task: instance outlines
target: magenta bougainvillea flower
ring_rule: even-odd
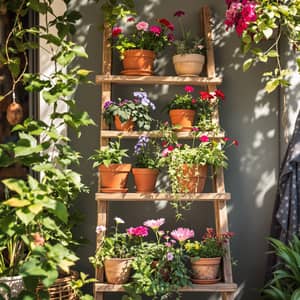
[[[194,92],[194,88],[192,86],[186,85],[188,86],[184,86],[186,87],[184,88],[187,93],[191,93]]]
[[[171,234],[172,237],[176,240],[180,242],[182,242],[188,239],[193,238],[195,234],[194,235],[194,230],[192,230],[188,228],[183,228],[181,227],[177,229],[172,231]]]
[[[138,30],[143,31],[147,31],[149,27],[149,24],[146,22],[142,21],[136,24],[137,31]]]
[[[200,142],[209,142],[209,137],[205,135],[203,135],[199,138]]]
[[[148,227],[154,230],[158,230],[160,226],[162,226],[165,222],[165,218],[161,218],[156,220],[152,219],[148,220],[143,223],[143,225]]]
[[[140,237],[144,237],[148,236],[148,228],[144,226],[140,226],[136,227],[131,227],[127,229],[127,234],[133,236]]]

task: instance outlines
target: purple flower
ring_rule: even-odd
[[[143,136],[143,135],[139,137],[138,141],[134,147],[134,152],[135,154],[139,154],[141,151],[143,147],[144,149],[147,145],[149,141],[149,137],[145,136]]]
[[[109,106],[113,104],[113,102],[111,101],[106,101],[104,104],[103,108],[106,110]]]
[[[146,92],[135,92],[133,93],[134,97],[135,97],[139,99],[142,105],[147,106],[149,106],[153,109],[151,110],[155,110],[156,108],[155,106],[148,97]]]
[[[173,253],[169,252],[166,254],[166,257],[168,261],[172,261],[174,257]]]

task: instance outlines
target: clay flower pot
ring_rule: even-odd
[[[115,116],[114,121],[116,130],[123,131],[133,131],[134,123],[132,120],[128,120],[128,121],[122,123],[119,116]]]
[[[141,168],[133,168],[132,171],[134,178],[137,192],[153,192],[155,189],[156,180],[159,172],[157,169]]]
[[[199,75],[202,71],[205,60],[204,56],[200,54],[184,54],[182,55],[181,54],[173,56],[173,62],[176,74],[179,76],[199,76]]]
[[[219,281],[218,275],[220,267],[221,259],[221,257],[217,257],[215,258],[201,258],[197,260],[192,259],[191,257],[192,278],[192,282],[201,284],[214,283],[218,281]]]
[[[199,165],[190,166],[186,164],[185,163],[182,167],[183,174],[183,178],[178,178],[178,183],[180,187],[180,192],[196,193],[200,193],[203,191],[205,184],[207,176],[207,165],[203,166]]]
[[[121,73],[125,75],[152,75],[153,71],[153,64],[155,56],[155,55],[154,51],[149,50],[137,49],[129,49],[131,50],[126,50],[124,53],[123,66],[124,70]]]
[[[101,191],[104,192],[125,192],[127,191],[126,186],[129,172],[131,171],[131,164],[112,164],[108,167],[104,166],[106,165],[99,165]]]
[[[131,269],[131,263],[132,259],[130,258],[110,258],[104,260],[104,267],[105,275],[107,283],[114,284],[123,284],[127,282],[129,278]]]
[[[173,109],[169,111],[169,115],[171,122],[173,126],[178,126],[178,129],[175,129],[176,131],[187,132],[191,131],[192,129],[193,124],[195,116],[195,112],[194,110],[186,109]]]

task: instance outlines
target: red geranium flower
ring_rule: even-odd
[[[131,22],[135,21],[135,18],[133,17],[129,17],[127,20],[127,22]]]
[[[209,100],[214,98],[214,96],[212,96],[209,92],[201,91],[199,93],[201,98],[204,100]]]
[[[185,12],[181,10],[179,10],[175,12],[174,15],[174,16],[179,17],[186,15],[185,14]]]
[[[117,36],[122,33],[122,28],[120,27],[114,27],[112,30],[112,36],[118,37]]]
[[[205,135],[203,135],[198,139],[202,142],[209,142],[209,137]]]
[[[222,100],[226,99],[225,98],[225,97],[224,93],[220,90],[215,90],[215,95],[216,97],[221,99]]]
[[[234,139],[232,143],[236,146],[240,145],[239,144],[238,140]]]
[[[188,93],[192,93],[194,90],[195,89],[191,86],[187,85],[186,87],[185,85],[185,91]]]
[[[230,140],[230,139],[231,138],[225,137],[222,139],[226,142]]]
[[[192,99],[191,102],[192,104],[196,104],[197,102],[197,100],[196,99]]]
[[[169,30],[173,31],[174,29],[174,25],[166,19],[164,18],[162,19],[158,19],[158,22],[166,26]]]
[[[167,149],[170,151],[173,151],[175,147],[171,145],[169,146],[168,147]]]

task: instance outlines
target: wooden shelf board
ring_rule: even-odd
[[[184,292],[235,292],[237,289],[237,284],[233,283],[218,283],[216,284],[210,284],[206,285],[194,284],[191,286],[186,287],[179,289],[179,291]],[[124,292],[124,289],[122,285],[117,285],[101,283],[95,283],[95,291],[98,292]]]
[[[215,77],[211,78],[205,77],[188,77],[184,76],[180,77],[176,76],[137,76],[115,75],[96,75],[96,84],[106,83],[129,84],[158,84],[165,85],[163,84],[172,85],[187,85],[185,84],[202,86],[215,85],[220,85],[223,79]]]
[[[100,134],[102,138],[115,138],[121,136],[125,138],[137,138],[142,135],[148,136],[153,138],[160,137],[162,136],[160,132],[158,131],[130,131],[132,132],[125,131],[105,130],[101,130]],[[211,138],[218,139],[224,138],[225,134],[223,132],[216,134],[212,132],[206,131],[208,132],[201,132],[201,135],[206,135]],[[192,132],[178,132],[176,136],[180,139],[192,139],[193,137],[191,133]]]
[[[180,193],[175,196],[170,193],[96,193],[96,200],[99,201],[150,201],[148,202],[155,201],[172,201],[177,199],[181,201],[205,201],[226,200],[230,200],[231,194],[229,193],[197,193],[193,194],[189,193]]]

